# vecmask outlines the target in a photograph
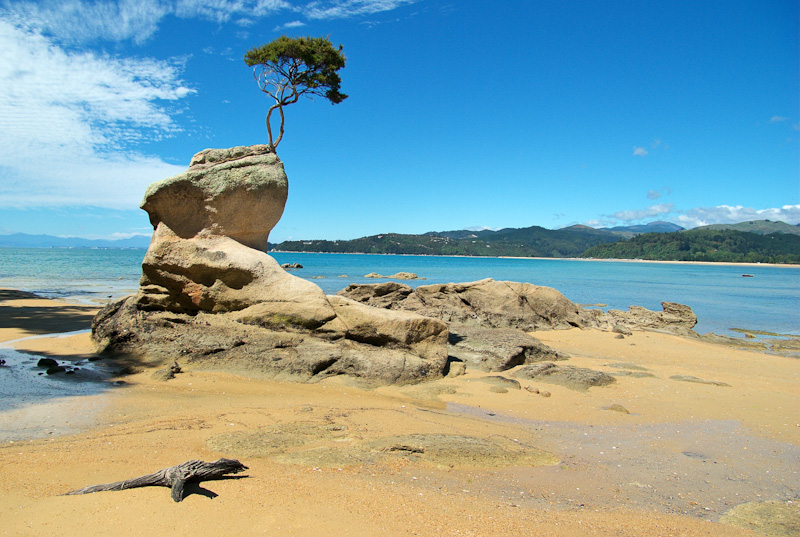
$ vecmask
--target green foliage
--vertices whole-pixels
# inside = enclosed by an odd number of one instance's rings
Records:
[[[341,79],[337,72],[345,66],[345,57],[342,52],[342,46],[334,47],[328,38],[301,37],[295,38],[282,36],[271,42],[252,49],[245,54],[244,60],[247,65],[253,68],[254,77],[261,90],[275,100],[275,104],[270,107],[266,121],[271,146],[276,147],[282,138],[284,130],[284,119],[283,107],[297,102],[301,96],[318,96],[326,98],[333,104],[340,103],[349,96],[340,91]],[[274,141],[270,120],[272,112],[277,109],[280,114],[280,135]]]
[[[654,233],[640,235],[630,239],[616,243],[596,246],[584,252],[581,257],[591,258],[637,259],[716,262],[785,263],[800,263],[800,236],[796,235],[777,233],[762,235],[734,230],[718,229],[695,229],[682,232],[658,234]]]

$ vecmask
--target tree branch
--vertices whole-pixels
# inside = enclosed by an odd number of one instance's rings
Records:
[[[179,465],[163,469],[154,473],[136,478],[113,483],[90,486],[63,494],[64,495],[77,495],[105,491],[116,491],[149,486],[163,486],[171,488],[171,497],[176,502],[182,501],[186,483],[190,481],[196,482],[223,478],[230,474],[236,474],[249,469],[237,460],[223,458],[213,462],[207,462],[196,460],[190,460]]]

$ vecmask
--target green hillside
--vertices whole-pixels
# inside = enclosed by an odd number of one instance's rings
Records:
[[[732,225],[751,230],[723,229],[717,226],[672,232],[659,232],[634,235],[632,228],[609,230],[577,225],[557,230],[550,230],[537,226],[496,230],[431,232],[421,235],[388,233],[349,240],[332,241],[322,240],[288,241],[272,246],[275,250],[294,252],[351,253],[527,257],[595,258],[727,262],[800,263],[800,235],[794,231],[798,227],[780,222],[759,221]]]
[[[344,241],[311,240],[301,241],[287,241],[276,245],[275,249],[280,251],[346,253],[489,256],[548,257],[577,257],[587,249],[595,245],[620,240],[618,234],[590,228],[554,230],[534,226],[520,229],[512,228],[496,231],[464,232],[434,232],[423,235],[412,235],[388,233]]]
[[[750,221],[733,224],[716,224],[694,228],[697,230],[701,229],[712,230],[721,230],[726,229],[754,233],[762,235],[766,235],[774,233],[779,233],[800,235],[800,226],[790,224],[778,221],[762,220]]]
[[[612,244],[599,245],[591,248],[584,252],[581,257],[605,259],[631,259],[724,262],[776,263],[800,263],[800,235],[781,233],[765,235],[728,229],[694,229],[681,232],[658,234],[654,233],[641,235]]]

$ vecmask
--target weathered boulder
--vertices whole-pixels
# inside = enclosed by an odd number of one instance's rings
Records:
[[[148,188],[141,206],[149,215],[154,229],[163,223],[176,235],[184,239],[208,236],[227,236],[251,248],[266,251],[269,234],[282,215],[288,193],[288,183],[282,162],[268,144],[226,149],[207,149],[194,156],[186,172],[152,184]]]
[[[543,361],[566,360],[567,356],[543,344],[536,338],[521,330],[505,328],[497,329],[486,329],[451,323],[449,340],[450,346],[448,350],[450,357],[465,363],[469,366],[485,371],[504,371],[520,365]]]
[[[145,257],[138,293],[105,307],[93,320],[92,336],[99,351],[129,355],[148,364],[170,364],[179,356],[184,364],[308,382],[334,375],[348,375],[373,384],[412,383],[443,376],[447,368],[447,326],[441,321],[408,312],[381,310],[338,296],[325,296],[319,286],[289,274],[264,251],[269,233],[282,214],[287,192],[286,176],[276,154],[265,145],[224,150],[207,150],[195,155],[187,172],[148,187],[143,205],[156,229]]]
[[[400,309],[451,322],[486,328],[515,328],[526,331],[580,327],[593,324],[593,317],[553,288],[523,283],[484,279],[477,282],[438,284],[417,287],[415,291],[409,286],[392,282],[373,284],[353,284],[337,294],[369,305],[391,309]]]

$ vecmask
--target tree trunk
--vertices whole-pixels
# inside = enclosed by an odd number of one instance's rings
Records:
[[[210,463],[197,460],[191,460],[175,466],[163,469],[155,473],[132,479],[108,484],[94,485],[66,493],[63,495],[74,495],[85,494],[102,491],[116,491],[148,486],[161,486],[170,487],[172,499],[176,502],[182,501],[184,488],[188,481],[201,481],[225,478],[228,474],[235,474],[249,469],[237,460],[225,459],[221,459]]]
[[[274,149],[276,149],[282,138],[284,133],[284,124],[285,118],[282,104],[277,104],[270,107],[267,115],[266,122],[268,131],[269,139],[270,146]],[[277,108],[280,114],[280,124],[278,139],[273,141],[273,136],[271,124],[271,113]]]

